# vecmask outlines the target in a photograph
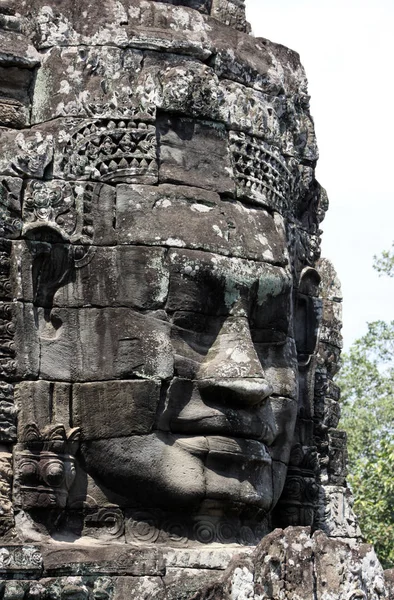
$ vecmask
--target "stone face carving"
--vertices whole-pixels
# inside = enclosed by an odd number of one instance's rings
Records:
[[[47,506],[60,510],[65,535],[71,522],[78,522],[81,534],[143,542],[197,544],[215,542],[253,544],[275,524],[312,524],[319,494],[319,471],[313,437],[313,389],[316,341],[321,311],[316,270],[322,194],[313,174],[316,152],[303,73],[295,55],[284,69],[280,46],[262,44],[259,63],[245,33],[244,2],[139,2],[105,6],[105,18],[88,10],[83,34],[80,19],[67,3],[58,14],[37,0],[22,17],[22,30],[36,47],[41,64],[29,94],[33,124],[30,130],[5,129],[3,161],[4,282],[2,367],[8,396],[4,403],[4,440],[17,443],[14,452],[14,503],[18,510],[33,512]],[[329,460],[332,483],[340,484],[341,439],[331,427]],[[70,452],[66,429],[80,427],[80,444]],[[232,43],[239,48],[231,67],[226,54]],[[111,26],[117,29],[118,48],[108,43]],[[200,41],[186,33],[198,29]],[[16,433],[15,407],[20,415]]]
[[[284,546],[298,538],[307,563],[313,551],[315,565],[340,547],[342,564],[367,560],[360,549],[349,559],[348,542],[358,547],[360,537],[346,480],[346,439],[338,429],[339,392],[333,381],[341,347],[340,290],[331,264],[320,260],[320,224],[329,203],[314,175],[317,150],[304,73],[295,52],[249,35],[243,0],[119,0],[51,3],[32,0],[23,8],[8,0],[0,6],[0,26],[5,51],[0,53],[0,377],[0,532],[5,545],[0,548],[0,598],[177,599],[204,593],[241,549],[244,562],[227,576],[253,598],[277,598],[270,568],[297,591],[294,582],[270,560],[254,565],[271,546],[289,565]],[[335,597],[354,590],[345,575]],[[273,528],[291,526],[281,539]],[[228,577],[217,598],[227,598]],[[324,530],[312,538],[307,526]],[[252,559],[251,549],[264,539]],[[376,596],[384,594],[375,581]]]

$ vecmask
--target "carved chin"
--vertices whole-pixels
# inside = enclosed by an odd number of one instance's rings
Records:
[[[253,454],[242,454],[233,450],[235,440],[228,438],[215,438],[216,449],[211,452],[205,452],[198,440],[207,438],[182,437],[159,433],[155,434],[86,442],[81,445],[81,455],[87,472],[109,489],[125,498],[130,506],[158,507],[171,512],[178,509],[199,511],[204,500],[213,501],[230,510],[254,507],[266,512],[272,509],[275,494],[273,488],[273,464],[265,449]],[[244,444],[263,445],[242,440]]]

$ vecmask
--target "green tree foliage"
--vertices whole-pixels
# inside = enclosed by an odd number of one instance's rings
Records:
[[[388,251],[383,251],[380,257],[374,256],[374,268],[381,274],[385,274],[391,277],[394,277],[394,242],[392,248]]]
[[[352,486],[355,497],[354,509],[359,518],[361,530],[366,540],[374,545],[375,549],[382,564],[383,568],[392,568],[394,564],[394,512],[393,508],[394,500],[394,439],[382,439],[375,450],[370,456],[356,461],[349,476],[349,480]]]
[[[373,543],[384,568],[394,567],[394,321],[388,323],[377,321],[369,324],[367,333],[353,344],[348,353],[343,355],[343,366],[338,380],[342,390],[342,410],[341,427],[347,431],[348,437],[349,467],[350,474],[348,478],[355,496],[355,511],[359,518],[362,531],[367,541]]]

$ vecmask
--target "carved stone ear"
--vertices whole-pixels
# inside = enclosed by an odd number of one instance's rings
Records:
[[[297,293],[295,309],[295,339],[299,361],[304,363],[308,361],[310,356],[315,352],[317,341],[322,309],[319,295],[320,275],[315,269],[308,267],[301,272],[299,285]]]
[[[47,308],[51,308],[54,295],[61,285],[64,285],[69,274],[72,263],[71,256],[70,245],[65,243],[59,232],[48,226],[42,226],[29,231],[27,237],[27,243],[32,255],[32,272],[34,301],[35,305]]]

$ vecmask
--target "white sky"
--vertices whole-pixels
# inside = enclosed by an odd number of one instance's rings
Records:
[[[246,0],[247,15],[254,34],[285,45],[299,52],[308,77],[312,114],[315,120],[320,156],[317,172],[318,179],[327,190],[330,201],[330,208],[322,225],[324,231],[322,254],[333,261],[341,280],[344,297],[344,341],[345,349],[366,330],[366,322],[378,319],[394,320],[394,280],[379,276],[372,268],[373,256],[390,247],[394,237],[394,155],[392,147],[394,143],[394,120],[391,113],[394,100],[394,0]]]

